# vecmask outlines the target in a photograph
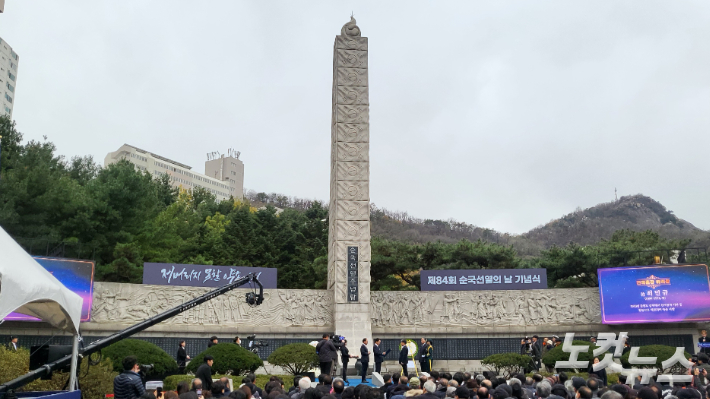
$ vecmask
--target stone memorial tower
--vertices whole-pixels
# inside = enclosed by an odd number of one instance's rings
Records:
[[[370,309],[370,264],[371,260],[369,202],[369,103],[368,80],[368,39],[362,35],[353,17],[343,26],[340,35],[336,36],[334,48],[331,141],[331,168],[329,222],[328,289],[334,291],[334,317],[336,333],[347,337],[354,354],[358,352],[362,338],[368,338],[372,348]]]

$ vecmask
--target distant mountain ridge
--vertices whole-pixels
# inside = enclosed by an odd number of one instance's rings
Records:
[[[659,202],[649,197],[639,194],[631,196],[622,197],[616,201],[599,204],[593,207],[576,211],[522,234],[522,237],[548,247],[552,245],[564,245],[573,242],[583,245],[593,244],[604,238],[609,238],[615,230],[626,229],[637,231],[652,230],[667,238],[680,239],[690,239],[696,242],[703,240],[707,241],[710,232],[705,231],[696,227],[691,223],[675,216],[672,211],[668,210]]]
[[[692,247],[710,247],[710,232],[698,228],[688,221],[679,218],[659,202],[647,196],[638,194],[622,197],[616,201],[599,204],[584,210],[580,209],[521,234],[509,234],[454,220],[436,220],[415,218],[406,212],[394,211],[371,205],[371,232],[373,236],[416,243],[439,241],[451,243],[464,239],[473,241],[480,240],[514,246],[521,256],[535,256],[542,250],[554,245],[564,246],[572,242],[582,245],[592,245],[603,239],[609,239],[616,230],[625,229],[636,231],[652,230],[669,239],[690,239]],[[313,201],[287,197],[282,195],[250,192],[247,197],[253,203],[303,209]]]

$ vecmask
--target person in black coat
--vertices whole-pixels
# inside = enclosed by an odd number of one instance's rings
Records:
[[[605,387],[607,386],[607,374],[605,369],[601,369],[597,371],[593,370],[594,365],[600,362],[600,359],[597,357],[595,357],[590,365],[588,369],[588,373],[589,375],[594,374],[598,377],[598,379],[602,381],[602,386]]]
[[[176,358],[179,369],[180,369],[180,373],[183,374],[186,363],[190,358],[191,357],[187,355],[185,347],[186,343],[185,341],[181,341],[178,349]]]
[[[317,344],[316,349],[319,359],[321,374],[328,375],[332,375],[332,365],[333,359],[337,359],[337,350],[335,346],[331,340],[329,334],[323,334],[323,340]]]
[[[423,372],[429,372],[429,360],[427,357],[428,346],[425,338],[421,338],[421,344],[419,349],[419,353],[420,369]]]
[[[707,331],[705,330],[701,330],[701,335],[698,339],[698,343],[710,343],[710,338],[707,337]],[[698,352],[696,353],[701,353],[710,354],[710,348],[698,348]]]
[[[211,368],[214,362],[214,358],[210,355],[205,355],[203,364],[199,366],[195,373],[195,377],[198,378],[202,381],[202,386],[204,391],[210,391],[212,386],[212,379]]]
[[[409,362],[408,355],[408,349],[407,344],[405,339],[401,339],[401,347],[398,361],[402,368],[402,372],[401,375],[408,377],[408,360]]]
[[[375,370],[377,373],[381,373],[381,367],[383,360],[384,362],[385,353],[380,346],[381,342],[382,341],[378,338],[377,337],[374,341],[373,351],[374,355],[375,366]]]
[[[539,340],[538,336],[534,335],[532,338],[531,351],[533,359],[535,363],[536,369],[538,370],[541,368],[542,350]]]
[[[357,358],[357,356],[349,354],[349,350],[347,347],[347,340],[343,340],[343,344],[340,348],[342,365],[342,375],[343,381],[347,382],[348,381],[347,376],[347,369],[350,357],[351,358]]]
[[[361,359],[362,369],[361,367],[362,375],[362,382],[365,383],[367,382],[366,379],[369,363],[369,356],[371,353],[367,346],[368,342],[367,338],[363,338],[363,343],[360,349],[361,355]]]

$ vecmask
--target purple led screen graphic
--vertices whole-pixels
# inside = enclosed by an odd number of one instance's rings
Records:
[[[92,305],[93,295],[94,261],[90,261],[60,258],[32,257],[66,287],[80,296],[83,300],[81,319],[82,322],[90,321],[90,314]],[[12,312],[3,320],[22,321],[39,321],[39,319],[29,316]]]
[[[598,275],[602,323],[607,324],[676,322],[693,322],[710,320],[710,282],[707,265],[638,266],[598,269]]]

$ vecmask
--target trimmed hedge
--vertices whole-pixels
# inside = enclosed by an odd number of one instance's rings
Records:
[[[241,375],[250,372],[255,372],[258,368],[263,366],[263,362],[257,355],[238,345],[231,343],[222,343],[213,346],[193,357],[193,358],[184,371],[194,373],[202,363],[205,355],[210,355],[214,358],[214,362],[212,366],[212,372],[216,374],[225,374],[229,372],[233,375]]]
[[[531,365],[532,358],[529,356],[516,353],[503,353],[501,354],[497,354],[491,355],[481,360],[481,364],[490,368],[498,374],[502,372],[504,377],[507,379],[514,373]]]
[[[118,373],[114,373],[112,364],[108,359],[104,359],[99,365],[89,367],[87,359],[83,359],[79,379],[83,397],[87,399],[104,399],[106,394],[113,393],[113,380]],[[0,382],[10,381],[29,372],[29,350],[20,347],[17,351],[8,351],[4,346],[0,344]],[[36,380],[17,390],[19,391],[61,391],[68,379],[68,373],[55,372],[50,380]]]
[[[290,372],[294,376],[304,373],[318,366],[319,362],[318,356],[314,347],[307,343],[293,343],[281,347],[275,350],[268,358],[268,362],[273,365],[279,366]]]
[[[672,357],[676,351],[675,347],[663,345],[649,345],[640,347],[638,357],[656,357],[656,363],[652,365],[635,365],[632,367],[641,368],[655,368],[659,371],[658,375],[664,373],[662,366],[662,362]],[[623,354],[620,360],[624,368],[630,368],[633,366],[628,362],[630,352]],[[676,374],[679,374],[686,369],[677,363],[669,368],[669,372]],[[691,354],[684,350],[684,358],[687,359],[691,357]]]
[[[557,361],[568,361],[570,354],[562,351],[562,345],[560,345],[548,351],[542,358],[542,363],[549,367],[554,368]],[[590,346],[586,352],[580,352],[577,360],[582,361],[593,361],[593,350],[599,346],[593,345],[590,341],[574,340],[572,345],[585,345]]]
[[[175,390],[178,383],[183,382],[190,384],[195,377],[194,375],[173,375],[164,379],[164,390]],[[234,388],[237,389],[241,384],[243,376],[239,375],[214,375],[213,379],[225,377],[232,379]],[[256,375],[256,381],[253,383],[264,390],[266,384],[268,383],[272,375]],[[283,380],[287,389],[292,382],[293,376],[285,375],[275,375]]]
[[[149,342],[137,339],[124,339],[109,346],[101,351],[103,356],[111,359],[114,371],[119,373],[123,371],[122,360],[128,356],[136,356],[139,364],[152,364],[154,368],[147,376],[163,375],[176,372],[178,368],[176,360],[159,347]]]

